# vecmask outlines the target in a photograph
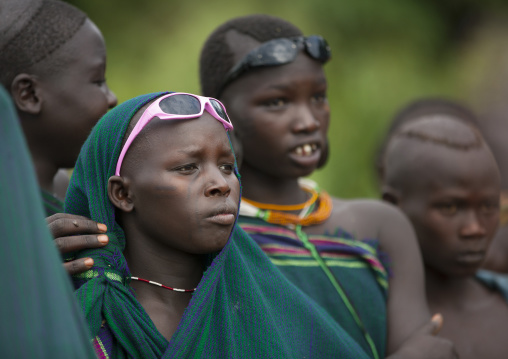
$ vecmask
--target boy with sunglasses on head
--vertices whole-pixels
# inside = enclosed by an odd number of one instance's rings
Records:
[[[265,253],[287,278],[310,297],[338,323],[342,325],[372,358],[383,358],[386,352],[394,357],[415,358],[435,358],[454,357],[451,342],[433,336],[439,329],[439,315],[431,321],[424,293],[422,264],[413,230],[405,217],[396,209],[380,202],[364,200],[348,201],[331,198],[313,182],[300,180],[326,163],[328,152],[327,132],[329,121],[329,105],[326,97],[327,83],[322,67],[330,57],[330,48],[320,36],[304,37],[299,29],[282,19],[264,15],[254,15],[233,19],[218,27],[208,38],[201,52],[200,71],[202,91],[205,95],[217,97],[226,104],[243,148],[242,177],[244,187],[239,220],[240,226],[253,237]],[[390,265],[385,262],[382,253],[388,254]]]
[[[47,215],[51,230],[57,238],[56,243],[62,251],[74,250],[85,247],[106,245],[105,226],[89,222],[82,223],[82,219],[57,213],[63,212],[63,198],[65,191],[58,193],[53,181],[59,169],[73,167],[82,144],[99,118],[110,108],[116,105],[117,100],[105,82],[106,52],[104,40],[100,30],[82,11],[62,1],[52,0],[4,0],[0,7],[0,69],[0,82],[5,86],[15,105],[30,150]],[[64,265],[70,273],[89,269],[93,263],[88,257],[77,261],[70,261]],[[89,232],[88,236],[61,238],[65,235],[81,233],[85,229]]]
[[[112,110],[99,121],[81,150],[66,197],[65,211],[90,218],[108,226],[110,243],[103,248],[85,251],[79,255],[93,257],[95,264],[92,269],[73,278],[79,287],[76,294],[87,320],[97,354],[101,357],[120,358],[267,358],[272,357],[291,358],[304,357],[365,359],[369,357],[351,337],[307,296],[293,286],[268,260],[248,235],[235,225],[240,197],[240,184],[233,151],[227,132],[233,128],[224,108],[217,100],[184,93],[154,93],[131,99]]]
[[[500,174],[492,153],[479,132],[470,122],[445,113],[434,112],[423,115],[402,126],[389,138],[383,160],[383,198],[397,206],[409,217],[416,231],[424,261],[427,297],[431,310],[442,313],[446,319],[440,335],[453,341],[461,358],[506,358],[508,345],[505,339],[508,328],[508,280],[491,272],[479,271],[499,221]]]

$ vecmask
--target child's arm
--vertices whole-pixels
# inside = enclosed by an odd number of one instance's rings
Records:
[[[452,342],[446,339],[436,336],[441,328],[443,321],[441,314],[435,314],[432,319],[425,324],[409,337],[409,339],[402,344],[393,354],[389,355],[386,359],[455,359],[459,358]]]
[[[390,256],[392,275],[389,281],[389,291],[387,307],[388,319],[388,334],[387,353],[390,358],[455,358],[456,356],[452,343],[444,338],[436,337],[436,324],[430,320],[430,314],[426,299],[425,290],[423,265],[415,233],[408,219],[396,208],[386,204],[379,204],[377,209],[380,226],[379,234],[380,248]]]
[[[87,249],[103,247],[108,243],[108,239],[105,234],[107,230],[106,226],[91,220],[85,217],[63,213],[58,213],[46,218],[50,232],[55,239],[55,243],[61,254]],[[64,267],[69,275],[78,274],[90,269],[93,265],[93,260],[90,258],[81,258],[69,261],[64,263]]]

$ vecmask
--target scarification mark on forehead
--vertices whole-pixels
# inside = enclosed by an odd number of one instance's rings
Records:
[[[403,126],[395,133],[394,138],[406,138],[411,140],[415,140],[458,150],[466,151],[473,149],[481,148],[484,144],[483,138],[478,130],[471,125],[452,116],[446,115],[426,115],[412,121]]]

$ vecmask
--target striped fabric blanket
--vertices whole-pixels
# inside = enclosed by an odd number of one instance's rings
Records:
[[[388,284],[387,265],[379,259],[383,256],[378,252],[376,240],[356,240],[347,232],[339,230],[332,235],[309,235],[308,239],[315,247],[335,278],[340,284],[374,342],[380,357],[386,352],[386,303]],[[257,243],[263,251],[285,276],[341,325],[363,348],[369,354],[369,347],[364,334],[353,318],[344,302],[319,264],[294,231],[285,227],[264,222],[260,219],[240,215],[239,224]]]

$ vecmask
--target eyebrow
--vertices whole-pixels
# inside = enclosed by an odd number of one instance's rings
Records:
[[[188,155],[196,155],[201,153],[202,151],[203,153],[203,148],[202,148],[198,146],[188,146],[182,149],[178,149],[177,152],[180,153]]]
[[[294,86],[293,81],[291,81],[287,84],[283,84],[279,85],[273,84],[275,85],[270,85],[266,88],[268,89],[285,90],[295,87]],[[327,81],[325,77],[321,78],[317,81],[315,81],[315,85],[326,85],[327,83]]]
[[[189,146],[187,147],[182,149],[178,149],[176,152],[187,155],[191,156],[195,156],[201,154],[204,150],[204,149],[198,146]],[[231,148],[230,146],[223,146],[225,147],[221,148],[221,152],[226,155],[234,155],[234,153]]]

